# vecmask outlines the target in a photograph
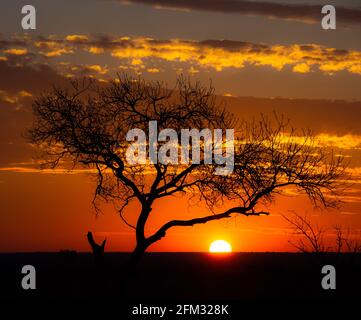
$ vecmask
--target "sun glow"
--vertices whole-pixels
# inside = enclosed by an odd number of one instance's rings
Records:
[[[227,241],[223,240],[217,240],[212,242],[209,248],[209,252],[214,253],[227,253],[232,252],[232,248],[230,244]]]

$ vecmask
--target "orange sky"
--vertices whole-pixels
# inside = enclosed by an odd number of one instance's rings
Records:
[[[103,82],[113,78],[117,72],[126,72],[153,80],[162,80],[173,86],[176,76],[182,73],[207,84],[211,78],[219,96],[223,96],[230,110],[247,120],[262,113],[270,114],[275,111],[288,116],[296,127],[313,129],[325,146],[330,146],[345,154],[350,161],[353,185],[344,197],[345,202],[341,209],[326,212],[314,210],[303,196],[280,197],[270,209],[270,217],[241,217],[188,228],[171,229],[165,238],[149,249],[156,251],[207,251],[210,243],[216,239],[228,239],[235,251],[288,251],[293,249],[288,243],[291,230],[280,215],[294,210],[301,214],[310,214],[315,222],[330,229],[337,224],[361,233],[361,46],[359,40],[361,23],[344,20],[333,33],[325,33],[312,15],[311,22],[303,16],[295,16],[288,8],[282,16],[275,11],[269,16],[270,12],[236,12],[232,14],[214,8],[190,7],[185,11],[178,8],[161,8],[132,1],[126,5],[115,1],[103,2],[90,0],[85,9],[79,0],[63,5],[57,2],[36,1],[40,11],[48,14],[38,16],[39,26],[35,32],[23,32],[11,17],[17,12],[19,0],[0,4],[4,17],[1,22],[0,55],[0,252],[23,251],[55,251],[63,249],[89,250],[85,235],[90,229],[98,240],[107,237],[107,248],[111,251],[130,251],[135,243],[133,230],[124,225],[111,206],[104,206],[102,214],[96,217],[91,204],[94,188],[91,177],[87,173],[48,172],[39,172],[37,163],[32,160],[37,151],[24,141],[22,134],[32,121],[31,104],[36,96],[50,89],[53,84],[64,85],[71,76],[90,76]],[[170,198],[157,204],[147,227],[149,232],[171,217],[192,217],[206,213],[203,204],[189,206],[186,199]],[[338,1],[339,5],[351,7],[357,17],[357,1]],[[132,222],[136,218],[137,208],[131,205],[126,214]],[[104,19],[95,23],[101,9]],[[308,12],[307,1],[294,1],[303,4]]]
[[[129,251],[134,247],[135,241],[133,230],[123,224],[112,206],[104,206],[102,214],[96,217],[91,204],[94,187],[88,174],[21,173],[9,171],[1,173],[0,193],[1,191],[0,205],[3,213],[0,231],[3,240],[0,244],[0,251],[50,251],[64,249],[89,250],[84,234],[91,229],[99,240],[105,237],[108,239],[108,251]],[[269,208],[271,215],[267,217],[240,217],[210,223],[189,228],[177,228],[169,231],[167,237],[152,246],[149,250],[160,251],[207,251],[210,243],[216,239],[225,239],[231,243],[235,251],[288,251],[293,249],[288,243],[291,231],[280,215],[294,210],[302,214],[308,213],[314,215],[312,219],[319,225],[330,229],[337,224],[361,230],[361,220],[358,214],[360,198],[345,203],[341,211],[314,211],[304,197],[299,196],[277,198],[276,204]],[[155,228],[171,218],[189,218],[206,214],[204,207],[193,202],[189,206],[184,198],[168,198],[156,204],[147,228],[148,232],[155,231]],[[134,204],[125,212],[131,223],[135,220],[138,210]]]

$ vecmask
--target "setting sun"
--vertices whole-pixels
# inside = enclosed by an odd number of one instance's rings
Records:
[[[232,252],[232,248],[230,244],[227,241],[223,240],[217,240],[212,242],[209,248],[209,252],[214,253],[227,253]]]

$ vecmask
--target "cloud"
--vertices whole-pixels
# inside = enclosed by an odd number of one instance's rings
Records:
[[[226,13],[246,15],[264,16],[277,19],[292,20],[308,23],[320,23],[322,16],[321,11],[322,5],[318,4],[319,5],[281,3],[262,1],[223,0],[222,1],[216,0],[157,0],[117,0],[122,3],[130,3],[148,5],[152,6],[158,9],[173,9],[185,11],[206,11]],[[337,6],[337,18],[339,22],[346,23],[361,23],[361,10],[356,8],[341,7]]]
[[[293,68],[292,70],[297,73],[309,73],[311,68],[310,67],[307,63],[299,63],[301,64],[296,64]]]
[[[221,71],[227,68],[241,69],[247,66],[262,67],[270,67],[279,71],[286,69],[298,73],[306,74],[317,71],[330,75],[343,71],[361,75],[361,52],[354,50],[344,50],[322,46],[316,44],[270,45],[248,42],[224,40],[206,40],[202,41],[171,39],[155,39],[144,37],[93,37],[85,35],[70,35],[63,37],[50,36],[27,39],[25,47],[0,49],[0,60],[10,60],[15,63],[24,62],[32,62],[47,64],[56,58],[71,54],[78,54],[85,51],[91,55],[106,54],[121,61],[121,69],[125,66],[136,71],[157,69],[154,63],[159,61],[173,63],[173,67],[178,68],[174,63],[187,63],[186,69],[191,73],[196,73],[202,68]],[[74,67],[69,74],[69,68],[63,68],[67,65],[62,61],[56,65],[59,71],[63,70],[65,74],[74,75],[74,71],[78,70],[80,75],[87,73],[108,74],[108,66],[103,66],[99,64],[86,64],[82,67]],[[9,39],[9,43],[13,40]]]
[[[74,174],[94,173],[98,172],[96,170],[86,169],[73,169],[71,170],[62,168],[48,169],[40,169],[37,167],[28,167],[14,166],[12,167],[0,167],[0,172],[6,172],[27,173],[31,173],[52,174],[69,174],[73,175]]]
[[[8,61],[0,61],[0,146],[1,152],[0,163],[0,167],[10,167],[13,162],[19,163],[30,160],[36,153],[30,145],[26,144],[23,135],[25,129],[29,127],[32,121],[31,104],[35,96],[48,90],[55,84],[60,86],[64,86],[68,84],[67,80],[56,72],[52,67],[44,65],[14,64]]]
[[[335,48],[328,48],[320,45],[312,44],[303,45],[297,44],[287,46],[283,45],[268,45],[237,41],[218,40],[195,41],[174,39],[166,40],[159,40],[139,37],[124,40],[118,39],[102,47],[98,43],[97,50],[109,51],[111,56],[120,59],[128,59],[130,64],[143,67],[146,60],[155,58],[170,62],[186,62],[191,64],[196,71],[197,67],[210,68],[220,71],[226,68],[243,68],[247,65],[258,66],[267,66],[280,71],[289,65],[293,71],[299,73],[307,73],[318,70],[330,75],[336,72],[345,71],[356,74],[361,74],[361,52],[352,50],[339,50]],[[93,42],[89,47],[84,49],[93,54]]]
[[[58,49],[48,52],[47,51],[44,55],[47,57],[58,57],[64,54],[68,54],[73,53],[73,51],[65,48],[61,48],[63,49]]]
[[[158,73],[161,71],[157,68],[150,68],[146,70],[148,71],[146,72],[153,73]]]
[[[39,38],[34,41],[30,41],[28,45],[34,45],[34,47],[39,49],[38,53],[46,57],[50,58],[57,57],[61,56],[65,54],[70,54],[74,53],[72,48],[72,44],[76,44],[79,43],[79,37],[80,39],[84,39],[80,41],[80,42],[85,41],[84,38],[82,38],[86,36],[71,35],[67,35],[64,39],[54,39],[53,35],[48,37],[48,38],[40,36]]]
[[[24,55],[28,53],[27,49],[20,49],[14,48],[12,49],[8,49],[4,51],[5,54],[14,55]]]
[[[361,135],[351,134],[340,135],[336,135],[328,133],[321,133],[314,136],[315,140],[316,141],[308,140],[307,141],[306,137],[301,135],[299,136],[296,135],[291,138],[286,134],[280,135],[280,141],[283,142],[288,143],[290,142],[303,145],[314,145],[315,141],[319,146],[325,147],[329,147],[336,148],[340,150],[361,150]]]
[[[4,90],[0,90],[0,102],[2,101],[9,104],[16,104],[18,109],[19,108],[23,106],[22,105],[20,102],[22,99],[27,98],[31,98],[33,95],[29,92],[25,90],[22,90],[15,94],[9,94],[5,91]]]
[[[82,67],[83,69],[84,74],[96,74],[103,75],[107,73],[108,71],[107,67],[103,67],[97,64],[93,64],[95,65],[86,65]]]
[[[18,47],[18,46],[22,47],[26,46],[27,42],[27,38],[25,37],[21,38],[17,37],[16,38],[8,39],[1,39],[0,37],[0,49],[4,49],[14,47]]]
[[[87,41],[88,39],[89,38],[85,35],[79,35],[73,34],[75,35],[67,35],[65,39],[68,41],[74,42],[78,42]]]
[[[340,215],[345,215],[350,216],[357,215],[361,214],[360,212],[345,211],[340,211]]]
[[[21,65],[14,65],[6,61],[0,61],[0,86],[1,90],[6,91],[10,95],[16,94],[20,91],[25,90],[31,94],[36,94],[42,91],[46,88],[50,88],[52,84],[56,83],[60,85],[66,83],[63,76],[60,75],[55,69],[48,65],[43,64],[33,65],[27,64]]]
[[[341,149],[354,149],[361,150],[361,136],[357,135],[349,134],[341,136],[337,135],[332,135],[323,133],[317,136],[320,142],[327,146],[335,147]]]

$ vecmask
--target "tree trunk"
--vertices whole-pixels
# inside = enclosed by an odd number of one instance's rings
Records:
[[[143,243],[137,243],[137,244],[134,250],[130,255],[128,262],[128,266],[129,268],[134,270],[139,263],[148,246],[147,246],[145,242]]]
[[[128,262],[128,267],[134,271],[136,267],[139,263],[144,253],[149,246],[152,242],[147,241],[144,231],[146,222],[152,209],[150,205],[148,204],[143,204],[142,210],[139,216],[136,227],[136,239],[137,243],[135,248],[134,250],[130,255]]]
[[[94,261],[97,268],[101,268],[103,267],[104,259],[104,248],[106,243],[106,239],[103,241],[101,245],[97,244],[94,240],[93,237],[92,232],[88,232],[87,237],[89,243],[92,249],[94,258]]]

